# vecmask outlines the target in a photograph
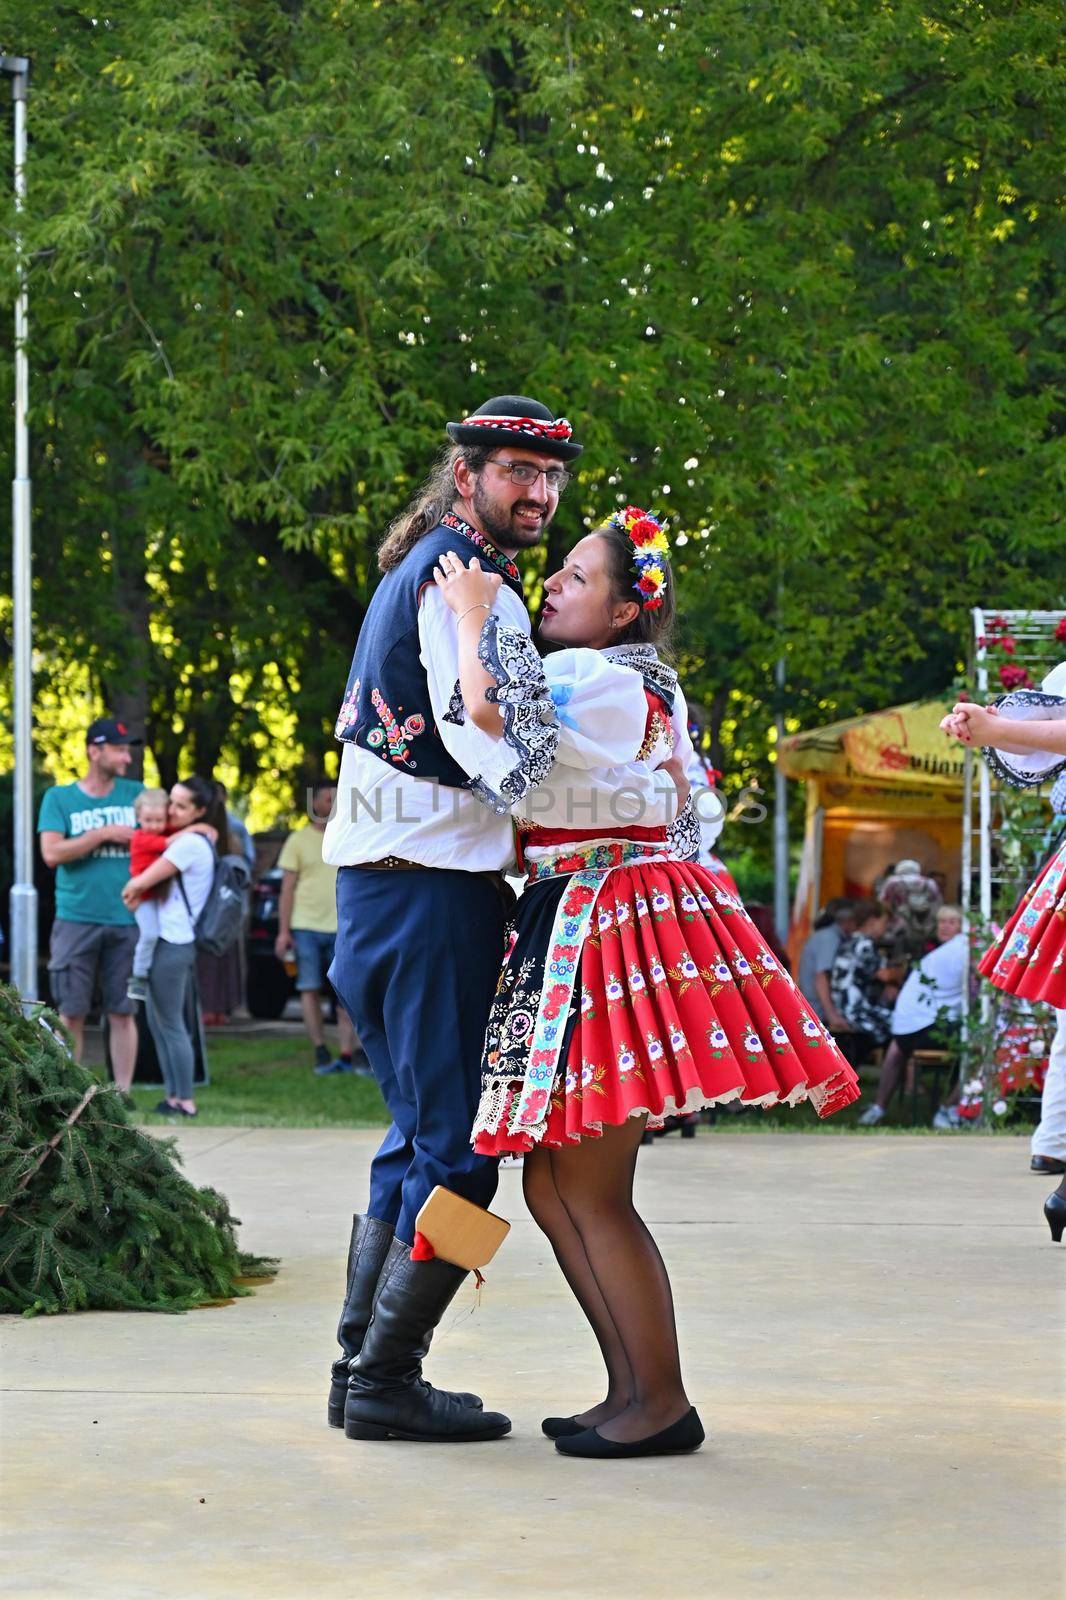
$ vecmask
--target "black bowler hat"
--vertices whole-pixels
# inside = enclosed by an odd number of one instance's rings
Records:
[[[87,731],[86,738],[86,745],[101,745],[105,743],[120,745],[139,745],[144,742],[139,738],[132,736],[125,723],[109,718],[99,718],[92,722]]]
[[[565,460],[572,460],[581,453],[583,446],[573,441],[571,424],[565,417],[555,418],[545,406],[526,396],[503,395],[492,398],[460,421],[447,423],[447,432],[454,442],[461,445],[487,445],[493,447],[510,444]]]

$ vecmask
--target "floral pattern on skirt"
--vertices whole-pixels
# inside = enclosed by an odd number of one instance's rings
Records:
[[[858,1099],[857,1076],[760,935],[740,902],[709,870],[691,862],[661,861],[618,868],[605,875],[580,954],[579,981],[567,1019],[561,1059],[541,1126],[532,1133],[514,1125],[538,1009],[553,996],[543,976],[551,932],[567,879],[528,889],[515,912],[514,939],[491,1013],[486,1041],[482,1100],[474,1130],[474,1147],[484,1155],[573,1143],[646,1112],[653,1127],[667,1116],[730,1100],[767,1107],[810,1099],[823,1117]]]
[[[982,958],[978,970],[998,988],[1028,1000],[1045,1002],[1060,1009],[1066,1008],[1066,843],[1065,839],[1026,892],[995,943]]]

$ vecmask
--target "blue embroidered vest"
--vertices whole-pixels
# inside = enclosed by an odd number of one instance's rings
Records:
[[[476,555],[483,566],[502,572],[505,581],[521,598],[523,594],[518,568],[459,516],[449,511],[382,580],[374,594],[361,627],[335,732],[337,739],[357,744],[396,769],[455,788],[469,787],[472,780],[447,751],[435,725],[426,673],[420,658],[418,614],[420,592],[433,581],[433,569],[440,556],[451,549],[467,563]]]

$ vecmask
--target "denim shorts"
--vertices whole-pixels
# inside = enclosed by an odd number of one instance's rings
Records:
[[[333,960],[336,934],[313,930],[293,928],[291,933],[297,959],[296,989],[300,991],[309,990],[323,990],[326,986],[326,973]]]

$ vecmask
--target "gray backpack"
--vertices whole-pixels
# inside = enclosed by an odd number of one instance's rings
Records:
[[[237,939],[243,927],[245,896],[250,880],[250,869],[244,857],[236,854],[226,854],[216,860],[211,888],[198,918],[193,921],[191,907],[179,872],[178,883],[194,932],[196,948],[205,954],[217,956],[225,954]]]

